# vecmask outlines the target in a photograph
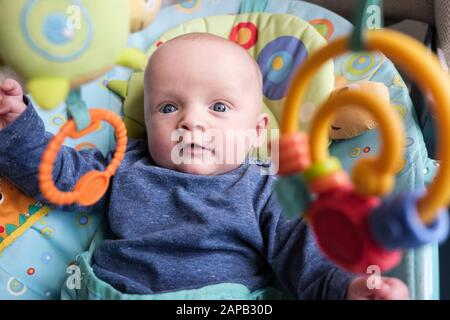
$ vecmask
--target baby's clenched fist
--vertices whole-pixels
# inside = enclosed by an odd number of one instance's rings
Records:
[[[23,101],[23,91],[19,83],[12,79],[8,79],[0,84],[0,130],[4,129],[8,125],[15,121],[26,109],[26,105]]]

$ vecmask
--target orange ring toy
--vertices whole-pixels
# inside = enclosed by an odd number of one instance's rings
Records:
[[[75,121],[70,119],[63,127],[57,135],[55,135],[49,143],[43,155],[39,170],[39,181],[42,194],[51,202],[57,205],[68,205],[77,203],[83,206],[89,206],[94,204],[99,201],[106,192],[109,185],[110,179],[116,172],[125,155],[128,139],[125,125],[120,117],[112,111],[100,109],[94,109],[89,111],[91,118],[91,123],[88,128],[81,131],[77,131]],[[53,171],[55,162],[64,140],[68,137],[76,139],[96,130],[100,124],[101,121],[105,121],[112,125],[116,132],[117,146],[112,160],[104,171],[91,171],[81,177],[71,192],[64,192],[58,189],[54,183],[53,178]]]

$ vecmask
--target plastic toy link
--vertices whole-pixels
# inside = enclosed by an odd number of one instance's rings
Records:
[[[394,184],[396,172],[400,170],[405,138],[402,124],[397,114],[389,105],[385,105],[370,92],[352,91],[342,92],[326,101],[314,117],[309,137],[302,133],[298,133],[298,117],[306,90],[316,71],[327,61],[349,50],[351,41],[349,36],[330,43],[310,57],[296,74],[287,97],[281,127],[280,150],[280,173],[287,175],[297,172],[302,172],[311,192],[317,195],[316,199],[309,207],[306,214],[319,245],[325,254],[339,266],[353,272],[366,272],[368,266],[377,264],[383,272],[399,264],[402,250],[418,247],[427,243],[441,241],[447,237],[449,226],[447,208],[450,198],[450,108],[450,83],[447,74],[441,69],[438,59],[430,54],[424,46],[415,40],[398,32],[386,30],[367,31],[364,39],[365,49],[381,51],[409,74],[423,90],[433,96],[439,131],[438,157],[442,162],[437,176],[427,191],[421,190],[383,199],[379,198],[390,192]],[[364,158],[355,165],[351,180],[342,169],[338,159],[328,156],[328,129],[336,111],[345,105],[355,105],[368,110],[379,123],[382,143],[379,155],[373,158]]]
[[[77,131],[75,120],[69,120],[63,127],[57,135],[50,141],[44,154],[39,169],[39,178],[41,190],[44,196],[51,202],[58,205],[67,205],[75,203],[86,206],[92,205],[99,201],[108,188],[110,179],[115,173],[124,157],[127,144],[127,134],[125,126],[119,115],[109,110],[98,109],[94,109],[89,111],[91,122],[88,127],[80,131]],[[105,121],[112,125],[116,132],[117,147],[112,160],[104,172],[98,171],[93,171],[89,172],[80,179],[71,192],[63,192],[57,189],[53,181],[53,175],[54,163],[65,138],[69,137],[74,139],[79,138],[97,129],[101,121]]]

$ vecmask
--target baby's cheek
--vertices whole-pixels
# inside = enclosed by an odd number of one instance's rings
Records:
[[[225,135],[223,148],[221,148],[222,157],[225,161],[226,164],[238,164],[242,163],[245,159],[250,149],[251,141],[251,132],[242,130],[230,130]]]
[[[148,133],[148,143],[149,151],[155,161],[166,162],[170,160],[171,152],[174,142],[171,141],[171,137],[170,133],[165,133],[160,131],[150,130]]]

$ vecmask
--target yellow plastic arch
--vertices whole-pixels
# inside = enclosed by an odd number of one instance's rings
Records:
[[[376,96],[371,93],[359,91],[346,91],[326,101],[318,110],[313,120],[310,132],[310,146],[312,161],[313,163],[322,162],[329,157],[328,148],[329,134],[329,130],[333,117],[340,108],[350,105],[354,105],[368,110],[379,123],[381,139],[382,141],[379,154],[375,157],[362,159],[354,167],[352,176],[353,182],[358,192],[364,195],[382,195],[391,191],[395,180],[395,175],[402,161],[402,153],[405,139],[404,134],[403,125],[398,114],[394,109],[380,101]]]
[[[366,50],[378,50],[382,52],[396,64],[406,71],[411,78],[415,80],[419,87],[425,92],[430,93],[434,100],[434,105],[437,123],[438,148],[437,149],[438,159],[443,162],[433,182],[429,187],[425,196],[418,201],[418,210],[423,221],[428,224],[434,221],[438,210],[448,204],[450,197],[450,153],[448,149],[450,133],[450,82],[448,76],[442,69],[436,56],[431,54],[420,42],[397,31],[383,29],[385,30],[367,31],[365,40]],[[297,72],[292,82],[286,100],[281,125],[281,134],[290,134],[298,131],[298,116],[306,90],[317,69],[327,61],[348,51],[350,39],[345,36],[330,43],[310,57]],[[323,138],[311,138],[320,140],[320,145],[312,145],[312,156],[320,156],[318,149],[325,150],[328,144],[323,144]],[[389,139],[395,138],[390,135]]]

